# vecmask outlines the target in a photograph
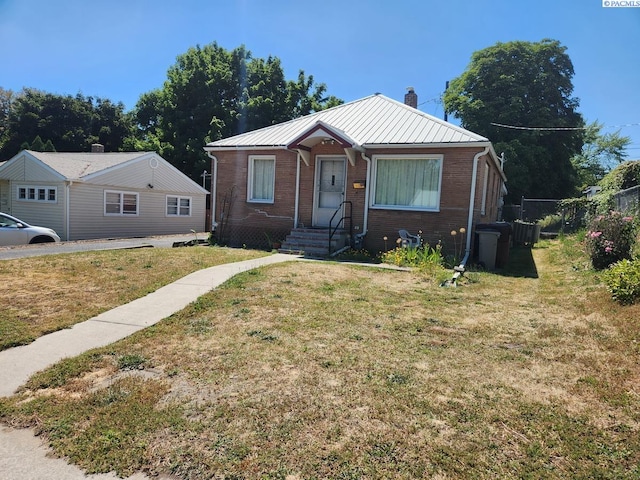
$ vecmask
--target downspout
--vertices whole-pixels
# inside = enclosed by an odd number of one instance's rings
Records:
[[[473,160],[472,177],[468,217],[466,245],[465,250],[465,255],[459,266],[463,271],[471,253],[471,247],[473,220],[473,215],[475,204],[475,198],[477,178],[478,163],[480,158],[488,153],[490,147],[486,146],[483,151],[480,152],[475,155]]]
[[[216,207],[217,185],[217,173],[218,161],[217,157],[213,155],[207,150],[207,154],[213,161],[213,165],[211,179],[211,228],[210,226],[211,231],[214,231],[217,225],[215,220],[216,216]]]
[[[298,228],[299,210],[300,186],[301,156],[299,152],[297,153],[296,174],[296,183],[294,205],[294,223],[293,228]]]
[[[74,181],[70,180],[66,182],[65,188],[66,192],[65,197],[65,233],[66,241],[70,241],[70,187]]]
[[[371,159],[365,155],[364,150],[361,154],[362,159],[366,161],[367,165],[366,177],[365,182],[365,193],[364,206],[363,225],[362,232],[356,236],[359,238],[364,238],[368,230],[368,222],[369,200],[371,169]]]

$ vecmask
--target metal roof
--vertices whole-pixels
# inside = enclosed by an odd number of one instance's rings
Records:
[[[31,155],[67,179],[73,180],[82,178],[92,174],[97,173],[133,160],[154,153],[152,152],[133,152],[111,153],[95,153],[87,152],[77,153],[55,152],[44,152],[26,151]]]
[[[209,150],[249,147],[285,147],[320,122],[343,132],[359,146],[394,145],[456,144],[488,142],[487,138],[420,111],[414,108],[380,94],[376,94],[361,99],[279,124],[208,143],[205,148]]]

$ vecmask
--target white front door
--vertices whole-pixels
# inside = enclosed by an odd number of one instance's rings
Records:
[[[346,169],[346,157],[318,157],[316,164],[316,190],[314,202],[314,214],[313,225],[319,227],[326,227],[338,225],[343,215],[344,207],[341,205],[344,199],[345,191]],[[331,223],[331,218],[339,207],[341,211],[335,215]]]

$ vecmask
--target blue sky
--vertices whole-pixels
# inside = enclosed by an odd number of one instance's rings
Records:
[[[566,48],[575,68],[574,93],[580,100],[580,111],[588,122],[596,120],[607,125],[605,132],[619,131],[632,138],[627,158],[640,160],[640,8],[604,8],[604,0],[385,0],[326,0],[318,3],[301,0],[126,0],[0,0],[0,87],[17,91],[27,86],[58,94],[85,94],[122,102],[131,110],[141,94],[162,86],[167,70],[188,47],[216,42],[228,51],[243,44],[256,57],[276,56],[281,59],[287,78],[294,79],[300,69],[328,87],[328,92],[348,102],[378,92],[402,102],[407,86],[413,86],[419,96],[419,109],[442,118],[443,110],[439,98],[447,81],[463,73],[473,52],[497,43],[515,40],[538,41],[544,38],[558,39]]]

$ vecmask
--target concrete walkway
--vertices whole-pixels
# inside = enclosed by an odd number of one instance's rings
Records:
[[[236,274],[266,265],[299,259],[295,255],[275,254],[266,257],[212,267],[195,272],[144,297],[104,313],[72,327],[39,338],[31,344],[10,349],[0,352],[0,396],[10,396],[35,373],[65,358],[78,355],[88,350],[113,343],[153,324],[181,310],[202,295],[220,285]],[[0,427],[0,480],[9,479],[14,480],[57,479],[61,480],[118,478],[110,475],[95,475],[85,476],[81,470],[59,459],[45,458],[46,447],[29,431]],[[146,478],[137,474],[129,480]],[[38,451],[32,450],[39,446]]]

